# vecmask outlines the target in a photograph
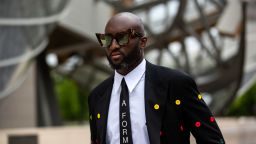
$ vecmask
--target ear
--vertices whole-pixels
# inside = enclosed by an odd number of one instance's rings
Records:
[[[140,48],[144,49],[146,46],[147,41],[147,37],[142,37],[140,40]]]

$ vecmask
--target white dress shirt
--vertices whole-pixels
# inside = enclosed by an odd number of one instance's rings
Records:
[[[124,76],[115,71],[113,87],[111,95],[110,103],[109,108],[107,125],[106,142],[108,144],[120,144],[120,135],[119,130],[120,132],[119,123],[119,106],[121,87],[121,82],[124,77],[128,87],[129,93],[129,102],[130,112],[131,126],[132,132],[133,144],[149,144],[149,140],[148,133],[146,125],[145,104],[144,93],[145,78],[146,62],[144,58],[143,61],[133,70],[126,75]]]

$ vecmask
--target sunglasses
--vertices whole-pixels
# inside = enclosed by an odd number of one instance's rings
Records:
[[[134,31],[136,30],[132,29],[128,29],[127,31],[116,33],[115,35],[109,34],[104,34],[96,33],[96,35],[97,39],[102,47],[111,47],[109,46],[113,43],[112,42],[114,38],[118,44],[118,45],[123,46],[127,45],[129,42],[130,37],[132,39],[138,37],[142,37],[144,36],[140,33]]]

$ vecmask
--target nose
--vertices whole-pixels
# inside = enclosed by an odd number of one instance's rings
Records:
[[[113,50],[120,47],[115,38],[114,37],[110,45],[109,49],[112,50]]]

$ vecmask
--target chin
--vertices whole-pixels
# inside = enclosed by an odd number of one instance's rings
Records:
[[[110,65],[112,69],[118,70],[121,69],[129,67],[128,66],[128,64],[124,62],[120,63],[118,63],[114,64],[114,63],[109,61],[109,65]]]
[[[122,59],[119,60],[115,60],[117,61],[110,59],[112,58],[108,57],[107,58],[109,62],[110,67],[113,69],[117,70],[125,68],[127,68],[129,64],[125,61],[127,60],[125,59],[120,60]]]

